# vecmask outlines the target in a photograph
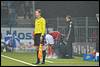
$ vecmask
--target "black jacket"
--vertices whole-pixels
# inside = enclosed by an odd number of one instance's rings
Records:
[[[67,39],[67,36],[68,38],[68,43],[69,42],[74,42],[75,40],[74,31],[74,27],[73,23],[68,22],[67,24],[66,22],[66,27],[65,31],[67,31],[65,33]],[[70,28],[71,29],[70,34],[69,33]],[[69,35],[70,36],[68,37],[68,35],[69,34]],[[71,24],[71,27],[70,26]]]

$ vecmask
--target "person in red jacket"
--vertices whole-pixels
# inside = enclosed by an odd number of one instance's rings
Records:
[[[61,33],[57,31],[53,31],[53,32],[48,33],[51,35],[52,35],[55,40],[59,40],[61,36]]]

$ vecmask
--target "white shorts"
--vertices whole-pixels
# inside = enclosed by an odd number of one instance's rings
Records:
[[[45,38],[47,46],[49,44],[54,44],[54,40],[52,35],[48,34],[46,34]]]

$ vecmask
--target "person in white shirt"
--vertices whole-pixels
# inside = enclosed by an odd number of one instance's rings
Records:
[[[6,51],[12,51],[12,35],[11,34],[7,34],[6,36],[5,34],[5,41],[4,39],[5,43],[5,47]]]
[[[48,34],[46,34],[45,39],[47,47],[48,45],[47,52],[47,57],[49,58],[53,58],[54,54],[54,40],[52,35]]]
[[[45,37],[46,41],[46,44],[50,44],[53,45],[54,44],[54,40],[52,35],[48,34],[47,33]]]

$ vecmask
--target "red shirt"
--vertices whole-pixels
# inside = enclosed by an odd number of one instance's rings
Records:
[[[57,31],[53,31],[55,32],[51,32],[48,34],[52,35],[55,40],[59,40],[60,36],[61,38],[61,33]]]

